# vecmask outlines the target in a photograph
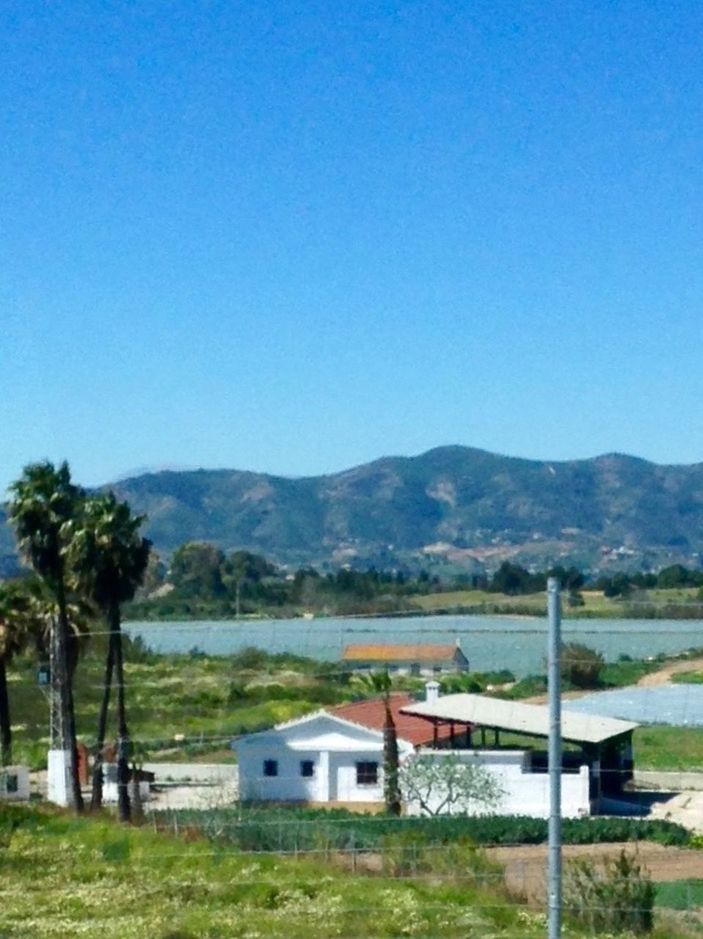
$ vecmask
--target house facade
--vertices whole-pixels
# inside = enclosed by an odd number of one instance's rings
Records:
[[[249,735],[234,742],[232,746],[237,754],[239,766],[239,796],[242,801],[297,802],[354,807],[383,804],[383,735],[380,731],[365,727],[324,711],[319,711],[305,717],[279,725],[271,730]],[[414,749],[410,742],[398,739],[401,759],[406,758]]]
[[[378,669],[387,668],[391,673],[416,675],[429,677],[444,674],[469,672],[469,662],[457,640],[455,644],[353,644],[345,646],[342,656],[343,663],[352,670],[364,673]]]

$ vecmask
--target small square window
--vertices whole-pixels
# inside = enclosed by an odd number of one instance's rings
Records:
[[[314,761],[310,760],[302,760],[300,763],[300,773],[301,777],[309,778],[314,776]]]
[[[378,781],[378,762],[356,762],[356,779],[357,785],[375,785]]]
[[[263,775],[266,777],[278,777],[278,760],[269,759],[263,761]]]
[[[6,790],[7,794],[17,794],[19,790],[19,782],[17,774],[8,774],[6,777]]]

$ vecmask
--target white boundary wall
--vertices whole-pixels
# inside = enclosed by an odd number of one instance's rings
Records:
[[[510,815],[514,814],[545,818],[549,817],[549,774],[531,772],[529,763],[530,755],[525,751],[492,751],[460,750],[440,751],[425,749],[418,751],[418,755],[431,756],[435,759],[457,758],[463,762],[483,767],[493,774],[504,793],[501,802],[488,810],[493,814]],[[577,773],[562,774],[561,780],[562,792],[562,817],[577,817],[590,814],[589,769],[584,764]],[[418,804],[412,803],[405,808],[408,815],[422,814]]]
[[[27,767],[18,765],[11,765],[0,768],[0,801],[13,802],[22,802],[29,801],[30,795],[30,783],[29,770]]]

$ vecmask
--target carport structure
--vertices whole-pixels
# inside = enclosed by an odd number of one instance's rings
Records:
[[[466,733],[466,747],[478,750],[501,750],[500,733],[518,734],[523,737],[546,741],[549,735],[549,708],[545,706],[462,693],[442,696],[433,700],[405,706],[400,711],[432,722],[439,737],[439,729],[449,724],[452,736]],[[578,746],[578,752],[565,750],[563,772],[577,771],[580,765],[589,765],[589,796],[596,805],[602,797],[617,798],[633,776],[632,734],[639,724],[608,717],[564,711],[561,716],[562,741]],[[547,764],[545,751],[533,750],[532,755],[532,772],[546,771]],[[487,741],[487,732],[492,732],[493,741]]]

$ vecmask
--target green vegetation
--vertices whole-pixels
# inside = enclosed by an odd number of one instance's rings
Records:
[[[339,666],[290,655],[270,655],[254,648],[229,657],[206,656],[200,653],[162,656],[145,651],[141,643],[125,641],[125,668],[132,737],[148,758],[176,758],[223,750],[233,736],[263,729],[321,707],[349,699],[359,691],[350,689],[347,675],[338,672]],[[45,765],[48,728],[48,706],[38,694],[35,663],[29,656],[17,658],[8,673],[15,734],[14,757],[38,769]],[[106,638],[101,636],[90,639],[76,672],[75,685],[77,731],[79,738],[89,745],[94,743],[102,690]]]
[[[672,683],[695,684],[703,684],[703,672],[697,671],[687,671],[673,674],[671,677]]]
[[[353,849],[366,852],[379,850],[388,836],[402,832],[419,846],[447,845],[462,841],[478,845],[542,844],[547,841],[548,824],[546,820],[524,816],[471,816],[411,817],[369,816],[338,809],[273,808],[261,806],[239,809],[185,810],[157,813],[157,825],[165,830],[172,830],[176,818],[178,830],[194,828],[216,842],[223,841],[243,851],[304,852],[316,850],[330,852]],[[691,840],[691,834],[681,826],[668,821],[625,818],[594,818],[564,819],[562,833],[565,844],[585,844],[650,841],[663,845],[687,846]]]
[[[583,925],[594,934],[613,933],[630,933],[638,936],[653,931],[655,887],[636,857],[623,851],[617,857],[596,863],[589,859],[575,859],[567,863],[564,874],[564,910],[571,919]]]
[[[703,727],[674,727],[663,725],[651,725],[638,728],[633,734],[633,744],[636,766],[640,769],[681,772],[703,772]]]
[[[273,724],[370,693],[336,663],[324,663],[291,654],[271,654],[252,648],[231,656],[207,656],[195,650],[186,655],[160,655],[146,651],[140,642],[125,642],[125,669],[130,705],[132,736],[147,759],[225,761],[233,759],[228,743],[234,736],[268,728]],[[48,704],[43,707],[36,688],[36,665],[29,656],[19,656],[8,670],[8,687],[12,700],[16,759],[38,769],[45,765],[48,728]],[[637,729],[633,738],[638,768],[677,771],[703,769],[703,728],[677,728],[650,726]],[[77,730],[80,739],[92,746],[101,699],[105,645],[104,637],[95,637],[86,646],[75,676]],[[514,683],[514,676],[508,671],[441,676],[442,693],[463,691],[488,693],[518,699],[546,693],[545,676],[531,676]],[[605,666],[602,674],[604,686],[613,687],[628,683],[662,664],[625,660]],[[393,689],[422,693],[424,681],[407,675],[393,678]],[[502,746],[534,746],[534,740],[501,733]]]
[[[443,862],[435,856],[432,872],[420,856],[415,877],[399,845],[388,845],[388,872],[363,871],[351,877],[343,862],[244,854],[224,845],[216,846],[191,831],[179,839],[135,827],[117,830],[111,822],[95,818],[70,818],[46,811],[0,808],[1,867],[4,899],[0,908],[0,934],[10,939],[46,939],[57,936],[83,936],[87,939],[284,939],[324,939],[341,936],[392,937],[402,935],[456,939],[537,939],[544,935],[544,916],[510,899],[500,882],[500,871],[471,846],[455,846]]]
[[[593,689],[602,690],[624,687],[634,684],[643,676],[658,670],[667,659],[666,655],[661,655],[651,660],[636,660],[626,655],[621,655],[617,662],[607,663],[599,653],[579,643],[568,643],[563,645],[562,678],[562,687],[564,691]],[[513,700],[517,700],[545,695],[547,691],[547,675],[542,674],[527,676],[505,687],[499,687],[491,692],[497,697]],[[694,649],[690,653],[681,653],[673,658],[678,658],[688,654],[696,654]],[[475,690],[487,690],[483,687]]]
[[[703,880],[697,879],[662,882],[656,885],[656,902],[657,906],[680,910],[700,910],[703,906]]]
[[[555,566],[541,572],[534,572],[505,560],[491,578],[484,574],[451,576],[431,575],[424,568],[414,574],[401,567],[386,571],[371,567],[365,569],[349,567],[323,573],[307,565],[290,574],[262,556],[239,550],[228,555],[212,543],[188,542],[177,549],[168,568],[157,562],[152,567],[146,590],[128,607],[131,619],[232,618],[242,616],[293,617],[304,613],[322,615],[417,613],[468,613],[544,615],[546,607],[545,589],[548,576],[561,580],[566,614],[571,617],[657,617],[692,618],[703,616],[703,601],[695,584],[703,580],[703,573],[676,566],[676,578],[668,568],[661,572],[661,583],[657,574],[617,575],[617,591],[606,577],[587,588],[585,575],[574,567]]]

